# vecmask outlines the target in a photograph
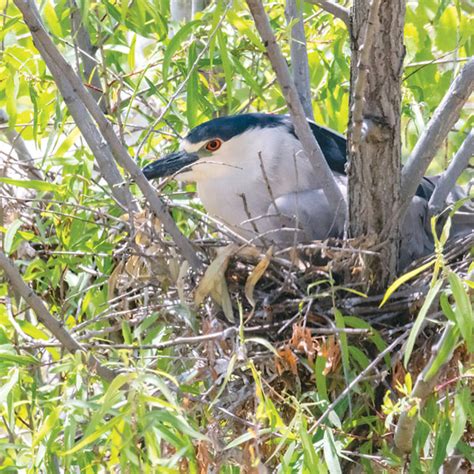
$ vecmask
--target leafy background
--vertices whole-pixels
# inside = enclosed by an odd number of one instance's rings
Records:
[[[246,372],[257,388],[249,426],[240,430],[216,417],[214,408],[195,401],[210,388],[206,380],[193,381],[189,375],[200,355],[194,350],[106,350],[109,365],[126,371],[108,386],[85,368],[79,357],[67,356],[59,346],[45,344],[49,336],[24,304],[17,302],[6,281],[1,281],[0,292],[0,469],[6,472],[71,472],[76,468],[86,472],[204,472],[213,451],[222,472],[240,472],[240,468],[257,469],[261,458],[280,472],[339,472],[357,426],[369,423],[373,434],[361,440],[358,451],[366,469],[399,469],[404,461],[392,452],[386,437],[399,406],[386,396],[384,417],[368,409],[362,396],[347,415],[347,406],[340,408],[325,430],[309,433],[309,427],[325,407],[336,386],[319,376],[313,391],[286,396],[284,401],[271,398],[263,376],[249,360]],[[8,0],[1,1],[0,108],[8,114],[9,124],[24,138],[37,167],[45,174],[45,181],[27,179],[17,172],[10,146],[2,136],[2,219],[3,247],[56,317],[85,343],[105,343],[115,336],[127,344],[151,344],[171,338],[178,324],[198,327],[197,315],[184,305],[147,311],[147,292],[154,291],[143,282],[140,296],[116,294],[118,264],[125,262],[124,248],[137,248],[137,241],[129,241],[130,229],[97,171],[92,156],[79,133],[15,6]],[[83,23],[97,49],[97,65],[109,114],[131,154],[142,165],[177,147],[178,139],[192,127],[215,116],[253,111],[285,112],[285,104],[244,1],[214,2],[184,25],[171,22],[169,2],[157,0],[77,1]],[[470,1],[422,0],[407,2],[405,70],[403,84],[403,154],[409,152],[464,61],[474,54],[474,11]],[[344,133],[347,125],[350,49],[346,25],[307,2],[304,9],[315,118],[318,122]],[[436,472],[453,448],[466,454],[466,443],[461,438],[469,415],[469,387],[462,381],[468,369],[463,368],[450,396],[431,397],[416,436],[417,450],[424,450],[425,456],[413,459],[411,472]],[[80,63],[71,30],[71,1],[41,1],[41,14],[55,42],[71,64]],[[472,101],[431,168],[432,173],[442,171],[472,124]],[[290,34],[282,2],[265,2],[272,26],[287,57]],[[176,203],[200,209],[191,185],[181,187],[171,182],[163,189]],[[194,218],[176,206],[172,213],[187,236],[200,237]],[[348,372],[353,375],[368,365],[370,356],[352,344]],[[357,392],[372,402],[376,396],[372,384],[365,382]],[[408,373],[399,388],[399,396],[410,393],[411,378]],[[325,358],[317,357],[317,372],[322,373]],[[461,282],[460,298],[467,298],[466,286]],[[464,184],[472,179],[472,170],[463,175]],[[126,384],[131,384],[129,391],[119,391]],[[227,367],[226,381],[233,369]]]

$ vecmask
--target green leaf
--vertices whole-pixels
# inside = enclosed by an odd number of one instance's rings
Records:
[[[350,369],[349,358],[349,351],[348,347],[347,334],[343,331],[338,334],[338,337],[341,345],[341,349],[343,366],[345,376],[348,377]],[[345,324],[344,317],[341,312],[337,309],[335,309],[335,321],[337,329],[345,329]]]
[[[415,277],[427,269],[434,265],[435,260],[433,260],[405,274],[400,277],[393,283],[390,286],[387,290],[379,306],[382,307],[394,292],[402,285],[411,279]]]
[[[223,448],[224,450],[228,450],[236,447],[244,443],[253,439],[258,439],[259,436],[268,434],[272,432],[271,428],[266,428],[257,431],[257,433],[252,430],[247,432],[236,438]]]
[[[276,356],[278,357],[279,355],[277,351],[273,345],[267,340],[263,338],[257,337],[252,337],[254,338],[249,338],[245,339],[245,343],[252,342],[262,345],[265,347]]]
[[[326,429],[324,432],[324,442],[323,446],[324,458],[328,467],[330,474],[342,474],[339,458],[334,439],[332,430]]]
[[[43,181],[33,180],[20,180],[9,178],[4,177],[0,177],[0,182],[12,185],[23,188],[34,189],[38,191],[52,192],[60,190],[60,186],[55,184]]]
[[[77,443],[74,447],[66,451],[59,451],[58,455],[66,456],[74,453],[82,449],[89,444],[95,441],[99,438],[104,434],[110,430],[123,418],[124,414],[121,414],[106,422],[97,429]]]
[[[178,32],[177,31],[169,43],[164,54],[163,60],[162,73],[162,78],[164,83],[166,83],[168,79],[168,75],[173,56],[180,47],[184,47],[183,43],[185,40],[197,26],[201,24],[201,21],[195,20],[185,24]]]
[[[40,428],[34,435],[32,442],[32,447],[36,447],[47,435],[51,433],[59,417],[61,410],[60,406],[52,408],[52,410],[44,420]]]
[[[6,233],[5,232],[4,241],[4,250],[6,255],[9,255],[12,250],[14,241],[14,238],[18,230],[21,226],[22,225],[22,221],[18,219],[17,219],[9,226]]]
[[[440,423],[438,430],[436,434],[435,444],[432,462],[430,472],[432,474],[438,474],[447,454],[446,448],[451,432],[449,421],[445,418],[443,418]]]
[[[197,125],[197,119],[199,98],[198,87],[198,74],[194,65],[197,57],[196,50],[196,45],[194,41],[189,48],[188,63],[188,73],[190,72],[189,78],[187,84],[186,102],[187,106],[186,112],[189,126],[191,129]]]
[[[443,284],[443,280],[438,280],[434,286],[429,290],[422,307],[420,310],[413,327],[410,332],[410,334],[406,345],[404,357],[404,363],[405,367],[407,367],[415,342],[420,330],[428,311],[433,303],[434,300],[437,295]]]
[[[304,456],[305,464],[309,469],[316,469],[319,464],[320,466],[320,460],[314,448],[311,437],[307,431],[306,422],[302,416],[300,427],[300,434],[303,451]]]
[[[445,9],[439,20],[439,23],[435,29],[436,39],[436,45],[440,50],[445,52],[454,50],[456,48],[458,39],[456,34],[458,22],[457,19],[456,7],[453,5]]]
[[[19,378],[19,372],[17,368],[14,368],[9,372],[7,381],[3,383],[3,385],[0,389],[0,406],[5,402],[9,394],[13,388],[17,383]]]
[[[467,387],[463,387],[455,396],[454,416],[451,422],[452,429],[451,430],[451,434],[447,446],[447,454],[451,455],[456,447],[457,443],[461,438],[463,436],[471,403],[471,392]]]
[[[217,33],[217,39],[219,47],[220,54],[222,61],[222,65],[224,70],[224,74],[226,83],[226,91],[228,107],[228,113],[231,113],[232,109],[232,98],[233,76],[233,70],[229,56],[227,46],[222,31],[219,30]]]
[[[451,323],[447,323],[448,325],[445,330],[447,334],[443,341],[442,345],[438,349],[435,357],[429,369],[424,377],[425,381],[429,380],[438,373],[442,366],[448,362],[458,342],[459,338],[459,332],[457,328]]]
[[[326,377],[323,373],[326,366],[327,359],[323,356],[317,356],[315,364],[315,369],[316,387],[320,398],[329,401],[327,389],[327,384]]]
[[[474,352],[473,323],[473,311],[469,296],[467,291],[464,287],[461,278],[453,272],[448,272],[448,278],[455,301],[454,313],[457,325],[466,344],[470,352]]]

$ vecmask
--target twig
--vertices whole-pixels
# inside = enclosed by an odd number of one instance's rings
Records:
[[[354,86],[353,93],[354,98],[351,112],[352,122],[352,136],[351,145],[353,154],[359,146],[363,121],[363,111],[365,103],[364,99],[367,82],[367,77],[369,70],[369,58],[372,51],[372,47],[374,36],[377,30],[378,20],[378,13],[380,4],[380,0],[372,0],[369,8],[369,12],[365,31],[363,36],[364,38],[359,48],[359,59],[357,67],[357,75]]]
[[[291,25],[291,39],[290,43],[291,63],[291,68],[294,82],[304,110],[307,117],[314,120],[314,116],[312,106],[310,81],[307,49],[305,32],[303,18],[303,2],[298,0],[286,0],[286,5],[285,14],[287,18],[287,22]]]
[[[327,12],[330,13],[337,18],[343,21],[346,25],[349,30],[350,28],[350,16],[349,9],[345,8],[340,5],[330,1],[322,0],[306,0],[307,2],[318,6]]]
[[[444,343],[451,335],[453,328],[453,324],[448,322],[444,331],[440,339],[437,344],[433,346],[431,358],[417,378],[415,385],[409,397],[412,400],[417,400],[419,409],[421,409],[426,400],[433,391],[436,385],[439,375],[452,358],[454,347],[445,359],[445,362],[441,365],[436,373],[427,380],[427,374],[431,371],[440,349]],[[403,453],[407,453],[411,452],[414,432],[418,417],[410,414],[412,406],[403,411],[400,416],[395,430],[394,441],[396,447]]]
[[[328,407],[314,424],[309,431],[309,433],[314,433],[314,432],[334,409],[339,403],[342,400],[346,397],[349,393],[367,374],[379,364],[379,362],[408,336],[404,333],[396,339],[386,348],[381,352],[376,357],[362,372],[357,375],[343,391]]]
[[[195,270],[202,268],[202,264],[190,242],[180,231],[161,200],[138,166],[130,156],[116,135],[111,124],[93,98],[83,85],[81,80],[62,56],[48,35],[39,18],[39,14],[33,0],[15,0],[15,5],[19,8],[30,31],[37,47],[59,86],[60,79],[64,79],[73,94],[69,103],[81,102],[95,120],[115,159],[129,174],[136,183],[149,203],[151,208],[184,256]]]
[[[69,334],[60,322],[51,315],[41,299],[23,280],[19,272],[12,262],[7,258],[3,252],[0,252],[0,268],[2,268],[14,289],[30,306],[34,311],[41,322],[59,341],[63,347],[72,353],[80,352],[84,354],[84,358],[87,365],[91,370],[96,371],[100,377],[109,382],[113,380],[118,374],[114,371],[104,366],[93,356],[86,353],[84,348]]]
[[[429,202],[429,208],[431,213],[433,214],[440,213],[449,194],[455,185],[457,180],[461,174],[467,167],[470,159],[474,154],[474,130],[471,130],[468,136],[464,141],[438,182],[432,195]]]
[[[185,337],[180,337],[160,343],[154,344],[136,344],[90,343],[82,343],[81,348],[100,349],[131,350],[159,350],[182,345],[191,345],[214,340],[221,340],[228,339],[238,334],[240,328],[232,326],[222,331],[202,335]],[[343,328],[312,328],[311,333],[315,335],[330,335],[344,333],[351,335],[370,335],[371,331],[367,329]],[[278,328],[282,323],[278,324],[268,324],[259,326],[243,328],[246,334],[251,334]],[[56,347],[61,346],[63,344],[46,341],[40,342],[37,341],[24,344],[21,347],[34,348]],[[94,337],[117,330],[117,327],[109,327],[101,331],[96,331],[80,336],[83,339]]]
[[[296,133],[309,160],[315,172],[315,186],[321,188],[326,196],[329,203],[337,210],[340,202],[345,202],[343,196],[316,140],[310,129],[293,80],[290,74],[288,66],[278,44],[262,4],[261,0],[246,0],[250,9],[258,31],[266,48],[271,63],[276,75],[286,102]],[[346,205],[339,207],[345,212],[339,213],[341,218],[345,217]]]
[[[401,209],[404,214],[416,192],[419,184],[436,153],[448,134],[450,130],[459,117],[461,109],[474,89],[474,58],[471,58],[458,75],[453,82],[418,141],[402,171],[402,202]]]

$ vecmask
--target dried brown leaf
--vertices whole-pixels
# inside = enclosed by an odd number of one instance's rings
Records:
[[[118,265],[116,267],[112,272],[109,278],[108,283],[108,298],[109,300],[113,299],[115,290],[117,288],[117,284],[119,279],[122,274],[125,265],[123,261],[120,261]]]
[[[233,322],[233,312],[230,297],[225,279],[225,275],[231,256],[234,255],[238,247],[237,244],[232,244],[222,249],[220,249],[217,256],[207,269],[196,290],[194,300],[198,306],[202,303],[206,296],[210,295],[216,303],[222,307],[225,315],[229,321]]]
[[[326,358],[326,365],[323,371],[323,375],[327,375],[331,372],[334,372],[337,368],[339,364],[341,358],[341,354],[339,344],[334,336],[330,336],[322,342],[320,346],[318,351],[318,355]]]
[[[273,247],[270,247],[263,258],[255,267],[247,279],[245,286],[245,295],[247,299],[254,309],[256,303],[253,295],[255,286],[264,274],[268,267],[270,263],[273,251]]]
[[[304,353],[308,358],[310,364],[312,364],[318,351],[319,347],[317,340],[313,337],[309,328],[294,324],[292,336],[290,340],[290,346],[298,352]]]
[[[297,375],[297,365],[298,359],[289,346],[285,344],[285,346],[277,351],[279,356],[275,361],[276,368],[279,375],[280,375],[287,370],[291,371],[295,375]]]

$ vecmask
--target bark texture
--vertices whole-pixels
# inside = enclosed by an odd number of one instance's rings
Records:
[[[400,127],[401,92],[400,88],[404,54],[403,33],[405,14],[405,2],[401,0],[381,0],[373,22],[368,22],[369,12],[373,3],[368,0],[355,0],[351,13],[352,26],[351,31],[352,60],[351,65],[351,113],[348,137],[349,170],[349,231],[352,237],[366,236],[380,255],[364,257],[364,276],[371,284],[373,290],[382,289],[395,274],[398,256],[400,223],[394,217],[400,201],[401,148]],[[363,100],[361,123],[356,124],[353,119],[354,105]],[[362,97],[354,93],[358,75],[365,70],[367,75],[364,87],[357,87]],[[355,136],[353,132],[360,124],[362,133]],[[363,54],[364,47],[370,48],[369,54]],[[366,64],[360,64],[361,55],[366,60]]]

